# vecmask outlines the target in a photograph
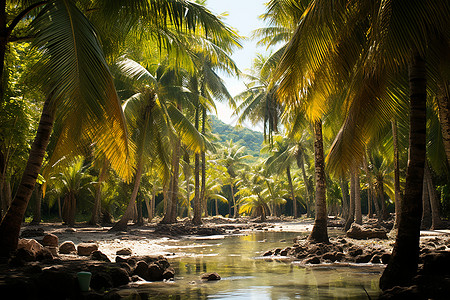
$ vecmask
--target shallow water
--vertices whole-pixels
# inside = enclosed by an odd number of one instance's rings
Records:
[[[287,260],[269,260],[261,258],[261,254],[270,249],[291,246],[293,239],[300,233],[286,232],[258,232],[247,235],[229,236],[204,239],[186,239],[166,242],[171,247],[170,251],[177,255],[169,261],[176,271],[175,281],[171,282],[149,283],[136,285],[131,289],[123,290],[119,293],[129,299],[270,299],[370,299],[375,299],[379,296],[378,282],[383,267],[368,264],[361,266],[338,265],[334,264],[317,266],[306,266]],[[199,278],[204,272],[218,272],[223,279],[216,282],[202,282]]]

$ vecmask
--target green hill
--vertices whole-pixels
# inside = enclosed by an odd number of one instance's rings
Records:
[[[232,139],[234,143],[241,145],[246,147],[246,154],[249,154],[257,158],[260,156],[260,151],[264,138],[263,133],[259,132],[240,126],[232,126],[225,123],[220,120],[214,115],[210,115],[211,125],[212,129],[212,133],[218,138],[218,142],[223,144],[227,141]]]

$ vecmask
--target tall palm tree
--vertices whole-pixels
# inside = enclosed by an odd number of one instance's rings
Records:
[[[291,173],[291,167],[294,162],[296,162],[298,150],[297,149],[297,144],[293,144],[289,139],[278,136],[273,137],[273,145],[269,145],[261,150],[262,153],[267,152],[272,155],[265,162],[267,174],[279,174],[280,170],[285,170],[290,192],[290,196],[293,202],[293,212],[294,218],[298,218],[297,207],[297,203],[296,196],[294,192],[294,188]]]
[[[165,179],[169,178],[169,154],[167,150],[173,147],[173,152],[179,152],[181,139],[196,152],[204,146],[203,139],[190,123],[176,107],[176,99],[186,97],[183,89],[177,85],[179,80],[174,69],[168,69],[163,65],[159,65],[155,72],[156,77],[148,70],[136,62],[130,59],[123,59],[118,63],[120,71],[130,82],[134,88],[135,94],[125,101],[124,110],[132,140],[137,147],[136,156],[136,171],[133,191],[127,208],[120,221],[113,226],[112,230],[122,230],[126,228],[126,223],[136,215],[136,207],[135,203],[139,188],[142,175],[146,172],[146,168],[150,167],[154,170],[162,174]],[[171,155],[173,160],[179,158],[180,153]],[[178,171],[174,170],[172,178],[178,178]],[[172,190],[173,197],[177,197],[175,190]],[[172,166],[180,166],[178,162]]]

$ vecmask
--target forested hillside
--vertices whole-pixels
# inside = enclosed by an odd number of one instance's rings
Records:
[[[210,115],[211,124],[212,128],[212,133],[218,138],[217,142],[222,143],[222,144],[229,140],[233,140],[234,143],[241,145],[246,147],[246,153],[255,157],[260,157],[260,152],[264,138],[263,133],[256,131],[240,126],[232,126],[225,123],[220,120],[214,115]]]

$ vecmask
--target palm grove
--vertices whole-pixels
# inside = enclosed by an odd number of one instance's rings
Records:
[[[22,222],[26,216],[32,216],[32,222],[40,223],[42,207],[52,209],[70,227],[83,212],[90,211],[89,224],[97,224],[112,216],[118,219],[111,230],[125,230],[129,221],[142,224],[144,214],[150,220],[158,214],[162,223],[175,223],[178,217],[189,216],[194,224],[201,225],[203,216],[225,214],[233,218],[243,214],[264,218],[283,213],[298,217],[302,211],[316,218],[309,242],[328,242],[327,216],[331,214],[345,217],[347,229],[353,222],[361,223],[363,210],[383,222],[395,206],[397,235],[392,258],[381,278],[380,285],[383,289],[407,283],[417,272],[420,226],[439,228],[441,210],[448,214],[448,175],[450,156],[449,106],[448,101],[449,81],[450,2],[443,0],[373,1],[273,0],[266,3],[266,12],[262,17],[268,25],[254,32],[254,38],[274,51],[267,57],[255,57],[251,74],[242,74],[229,55],[240,47],[241,36],[206,8],[206,1],[163,0],[95,1],[56,0],[50,1],[5,1],[0,2],[0,68],[1,72],[0,193],[1,198],[0,253],[7,255],[16,248]],[[240,120],[264,124],[263,160],[249,157],[243,144],[233,140],[220,144],[212,133],[208,115],[215,112],[215,101],[223,101],[232,106]],[[233,99],[219,76],[226,73],[246,81],[247,89]]]

